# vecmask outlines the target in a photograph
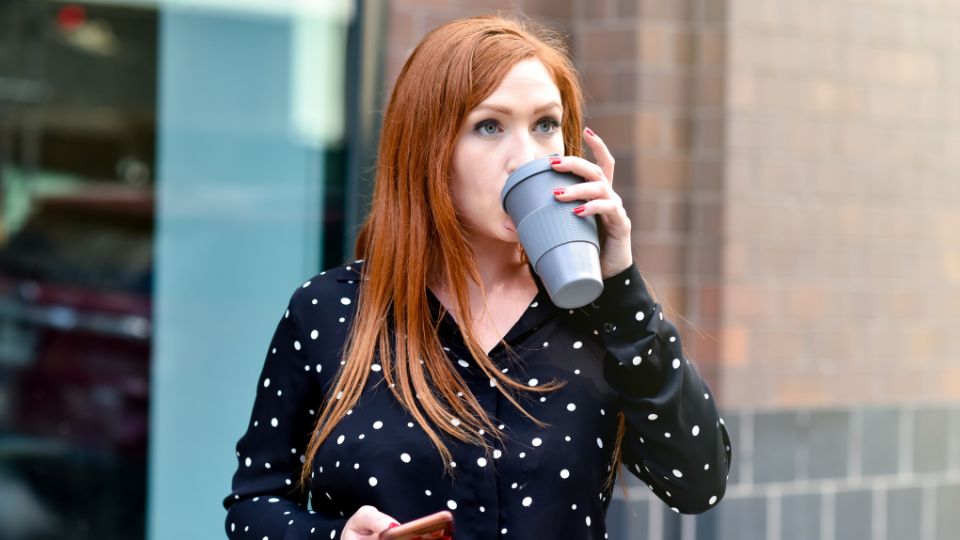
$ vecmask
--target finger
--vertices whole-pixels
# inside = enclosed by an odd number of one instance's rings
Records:
[[[619,200],[619,196],[614,193],[608,182],[584,182],[581,183],[554,189],[554,194],[557,200],[562,202],[566,202],[578,200],[586,200],[586,201],[603,198],[615,200]]]
[[[355,517],[355,525],[358,532],[369,534],[378,534],[389,527],[394,523],[400,524],[394,518],[380,511],[375,507],[371,505],[366,505],[357,510]]]
[[[612,184],[614,179],[615,159],[601,138],[589,128],[585,128],[584,131],[586,143],[591,149],[597,160],[597,164],[603,172],[608,181]]]
[[[607,199],[595,199],[577,207],[573,210],[575,214],[581,217],[596,215],[604,219],[609,233],[613,234],[617,230],[624,228],[629,229],[629,220],[623,207],[614,201]]]
[[[599,166],[583,158],[575,156],[565,156],[559,157],[551,158],[551,165],[554,170],[561,172],[571,172],[582,177],[588,181],[600,181],[606,179],[602,170]]]

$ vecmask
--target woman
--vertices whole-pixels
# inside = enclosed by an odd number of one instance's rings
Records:
[[[556,41],[536,35],[519,23],[496,16],[453,21],[430,32],[412,53],[399,76],[384,116],[373,204],[356,246],[363,259],[322,273],[296,289],[273,337],[261,376],[249,429],[236,446],[239,466],[225,502],[230,538],[310,538],[375,539],[385,528],[444,509],[454,513],[458,540],[501,538],[605,538],[604,516],[621,462],[677,512],[705,512],[723,496],[730,455],[729,441],[708,389],[682,351],[678,333],[648,293],[632,259],[629,220],[613,187],[614,161],[600,137],[581,126],[581,91],[570,61]],[[604,293],[596,302],[580,310],[556,309],[520,249],[513,223],[500,207],[499,193],[510,171],[527,161],[554,154],[553,168],[582,176],[587,182],[554,193],[558,201],[586,201],[573,211],[580,216],[599,216]],[[593,150],[597,164],[582,158],[582,139]]]

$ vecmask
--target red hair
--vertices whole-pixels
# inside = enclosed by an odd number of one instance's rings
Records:
[[[364,260],[356,317],[345,346],[345,362],[334,384],[319,415],[299,481],[304,485],[317,450],[358,400],[366,382],[375,354],[379,354],[383,375],[392,393],[424,430],[448,465],[452,457],[436,431],[493,450],[481,431],[499,439],[502,434],[449,361],[439,341],[427,296],[427,285],[437,280],[452,292],[458,313],[469,313],[468,279],[482,287],[476,265],[453,205],[448,185],[452,158],[460,127],[469,112],[491,94],[514,66],[524,59],[538,59],[558,86],[564,111],[561,127],[565,155],[582,156],[581,134],[583,97],[577,74],[561,40],[534,24],[495,16],[482,16],[451,21],[429,32],[413,51],[400,72],[383,117],[372,206],[357,240],[356,251]],[[475,364],[495,383],[502,394],[537,425],[544,427],[516,401],[516,392],[552,392],[562,383],[553,382],[533,388],[501,373],[479,345],[469,316],[457,322]]]

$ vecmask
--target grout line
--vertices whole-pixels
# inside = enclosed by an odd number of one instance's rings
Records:
[[[754,478],[753,464],[755,460],[753,459],[754,451],[754,415],[753,411],[746,411],[741,414],[740,431],[740,442],[743,447],[737,464],[740,469],[740,483],[748,485],[753,484]],[[734,447],[732,450],[737,451]]]
[[[836,514],[835,510],[836,504],[836,491],[835,487],[825,487],[821,499],[821,524],[820,536],[822,540],[835,540],[836,518]]]
[[[863,463],[863,418],[864,410],[860,407],[856,407],[850,413],[850,421],[848,454],[847,459],[849,467],[848,476],[854,479],[859,479],[862,477]]]
[[[913,450],[912,437],[914,426],[914,410],[911,406],[900,409],[899,435],[898,440],[899,451],[898,472],[902,475],[906,475],[912,473]]]
[[[872,527],[872,538],[875,540],[886,540],[887,536],[886,524],[887,506],[887,488],[881,483],[877,483],[879,484],[872,492],[871,511]]]
[[[936,500],[936,492],[933,481],[926,481],[922,487],[922,492],[921,523],[920,540],[933,540],[935,532]]]
[[[766,521],[766,540],[780,540],[782,528],[782,494],[778,489],[774,488],[769,491],[766,500],[766,510],[768,519]]]

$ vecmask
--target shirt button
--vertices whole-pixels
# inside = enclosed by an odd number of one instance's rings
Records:
[[[606,321],[603,325],[604,332],[607,333],[611,333],[615,331],[617,327],[613,324]]]

